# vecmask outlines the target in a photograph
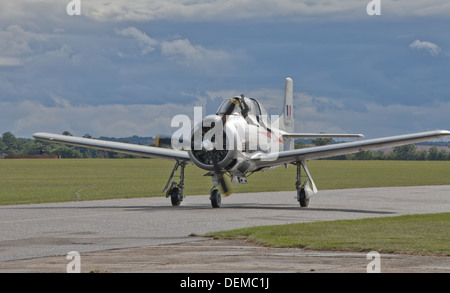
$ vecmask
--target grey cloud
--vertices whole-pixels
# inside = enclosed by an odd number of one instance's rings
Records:
[[[254,0],[202,1],[180,0],[175,1],[159,0],[152,1],[100,0],[91,0],[84,4],[86,17],[100,21],[150,21],[159,20],[206,21],[217,20],[222,21],[255,18],[259,19],[268,18],[283,18],[300,19],[326,16],[330,18],[342,19],[367,17],[366,8],[370,1],[352,0],[341,1],[327,0],[314,1],[308,0]],[[382,0],[382,13],[391,16],[409,16],[413,15],[426,16],[447,16],[450,12],[450,6],[447,0],[430,0],[426,1],[414,0]]]

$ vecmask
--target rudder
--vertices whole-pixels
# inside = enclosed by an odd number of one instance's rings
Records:
[[[280,118],[280,126],[279,124],[280,129],[289,133],[294,133],[294,106],[293,101],[294,103],[293,96],[293,80],[289,76],[286,80],[285,90],[284,103],[283,113]],[[285,140],[285,146],[284,150],[290,150],[294,149],[294,139]]]

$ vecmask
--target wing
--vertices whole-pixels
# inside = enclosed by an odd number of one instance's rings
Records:
[[[328,134],[324,133],[288,133],[286,134],[282,134],[283,138],[289,139],[302,138],[361,138],[365,136],[361,134],[340,134],[332,133]]]
[[[40,132],[34,134],[33,137],[38,140],[53,142],[77,146],[90,148],[127,154],[151,158],[157,158],[180,161],[191,162],[187,152],[170,149],[124,143],[77,137],[54,134]]]
[[[444,130],[438,130],[436,131],[426,132],[404,135],[359,141],[322,146],[287,151],[272,153],[258,153],[251,157],[251,158],[258,167],[268,167],[295,162],[299,162],[312,159],[316,159],[348,154],[366,150],[375,150],[387,147],[393,147],[408,144],[439,139],[440,139],[450,136],[450,131]]]

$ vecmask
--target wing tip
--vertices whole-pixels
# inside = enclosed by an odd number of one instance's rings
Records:
[[[450,136],[450,131],[446,130],[438,130],[434,132],[436,133],[436,135],[443,138]]]

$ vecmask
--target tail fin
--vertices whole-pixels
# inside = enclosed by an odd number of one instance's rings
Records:
[[[284,101],[284,105],[281,123],[280,124],[280,129],[290,133],[294,132],[294,115],[293,94],[293,82],[291,78],[286,78],[285,94]]]
[[[293,80],[289,76],[286,80],[285,91],[284,104],[283,113],[280,118],[279,123],[280,121],[279,127],[280,129],[289,133],[294,133],[294,115],[293,92]],[[284,150],[294,150],[294,139],[287,139],[284,144],[285,146]]]

